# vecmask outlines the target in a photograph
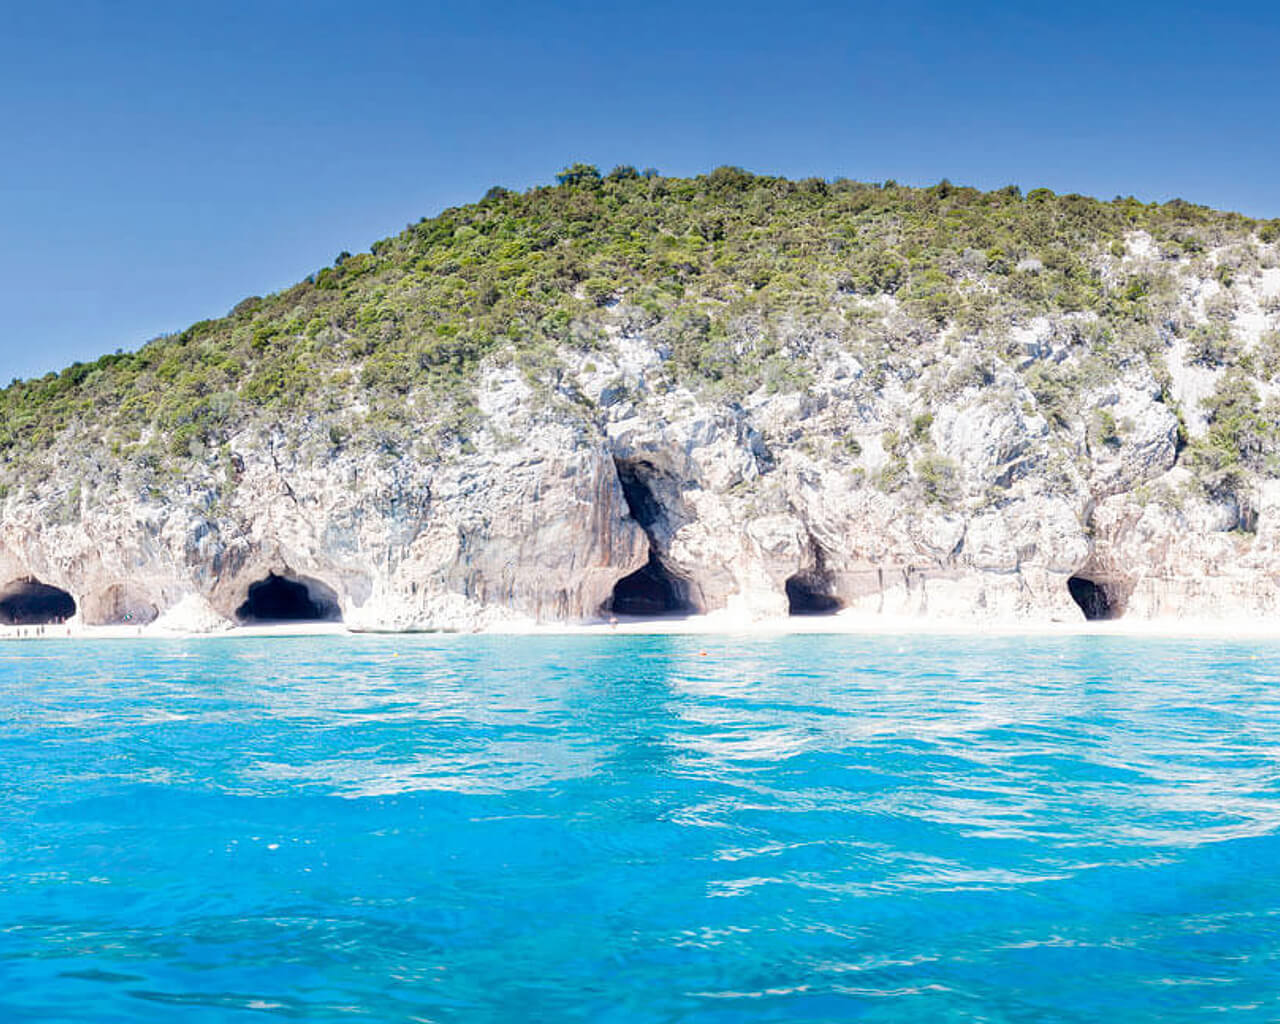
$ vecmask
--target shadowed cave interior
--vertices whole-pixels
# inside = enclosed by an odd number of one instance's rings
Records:
[[[642,568],[620,580],[614,587],[611,598],[606,603],[604,611],[620,615],[637,616],[650,616],[688,614],[694,610],[687,596],[687,585],[670,574],[651,551],[648,562]]]
[[[793,616],[833,614],[841,609],[843,603],[831,594],[831,581],[825,574],[812,572],[794,574],[785,581],[785,590],[788,601],[788,613]]]
[[[11,625],[40,625],[62,623],[76,614],[76,603],[70,594],[62,589],[44,584],[34,579],[12,581],[0,591],[0,623]]]
[[[237,619],[243,623],[271,623],[301,621],[341,621],[342,617],[337,595],[332,589],[315,580],[297,580],[271,573],[264,579],[250,585],[246,598],[236,611]]]
[[[1100,583],[1082,576],[1071,576],[1067,583],[1069,593],[1088,621],[1098,621],[1116,619],[1123,614],[1123,606],[1117,596],[1110,591],[1106,584]]]
[[[655,551],[653,527],[667,518],[667,513],[653,492],[648,480],[657,473],[655,467],[641,460],[615,459],[615,466],[630,514],[649,538],[650,550],[648,561],[643,567],[618,581],[602,610],[612,614],[644,617],[689,614],[697,610],[690,598],[688,582],[674,575],[665,567]]]

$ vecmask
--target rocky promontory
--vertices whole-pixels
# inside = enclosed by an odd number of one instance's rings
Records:
[[[976,189],[757,177],[728,167],[692,180],[573,166],[555,186],[518,194],[495,187],[481,202],[422,221],[278,295],[247,299],[224,319],[6,389],[0,399],[0,622],[158,623],[209,630],[244,622],[315,618],[380,629],[474,629],[517,617],[553,622],[735,610],[746,618],[855,611],[973,623],[1106,618],[1259,620],[1280,614],[1280,225],[1193,206]]]

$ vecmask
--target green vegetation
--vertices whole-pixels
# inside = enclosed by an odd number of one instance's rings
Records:
[[[1208,434],[1194,445],[1191,452],[1192,462],[1204,471],[1211,484],[1238,477],[1241,470],[1280,476],[1280,404],[1274,399],[1263,406],[1255,383],[1242,368],[1233,367],[1222,376],[1215,391],[1204,403],[1210,424]]]
[[[0,391],[0,456],[6,488],[39,475],[47,452],[68,434],[154,473],[179,472],[188,460],[228,466],[227,439],[247,422],[308,421],[331,446],[368,445],[394,455],[409,444],[440,452],[465,444],[475,416],[473,382],[482,359],[510,360],[544,388],[558,385],[565,350],[589,351],[601,341],[607,319],[646,334],[669,349],[668,378],[730,398],[756,390],[802,389],[811,377],[804,337],[835,337],[857,354],[872,382],[886,380],[925,340],[947,331],[973,349],[969,368],[945,387],[981,386],[1008,353],[1003,346],[1009,324],[1044,313],[1093,312],[1083,369],[1037,364],[1024,371],[1032,393],[1049,421],[1061,427],[1085,414],[1075,401],[1081,387],[1113,375],[1134,358],[1155,359],[1151,349],[1177,298],[1170,275],[1124,271],[1125,235],[1144,229],[1167,256],[1197,257],[1215,247],[1237,247],[1214,273],[1225,288],[1251,268],[1251,238],[1280,237],[1280,227],[1176,200],[1161,205],[1005,188],[988,193],[943,182],[930,188],[760,176],[727,166],[688,180],[622,165],[607,173],[576,163],[557,175],[557,185],[519,193],[492,187],[479,202],[425,219],[273,296],[248,298],[222,319],[197,323],[177,334]],[[1205,464],[1271,472],[1259,426],[1246,410],[1248,381],[1239,374],[1213,410],[1213,432],[1200,456]],[[1208,367],[1230,365],[1241,359],[1219,302],[1206,325],[1182,327],[1196,359]],[[894,487],[907,471],[908,448],[926,440],[931,420],[924,412],[884,446],[894,457],[878,481]],[[951,492],[955,468],[931,455],[916,463],[931,501]],[[890,337],[867,300],[890,295],[910,324]],[[1259,360],[1269,377],[1280,371],[1280,343],[1272,339]],[[1111,445],[1118,435],[1103,413],[1093,425],[1096,440]]]

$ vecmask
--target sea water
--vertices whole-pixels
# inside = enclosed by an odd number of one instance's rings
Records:
[[[1259,1021],[1280,1019],[1280,645],[1086,638],[376,637],[7,643],[0,648],[0,1021],[232,1021],[271,1017],[323,1021]]]

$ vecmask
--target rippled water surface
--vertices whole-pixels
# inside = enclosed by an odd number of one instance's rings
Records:
[[[320,1021],[1116,1021],[1280,1019],[1280,646],[1091,638],[1027,640],[816,637],[764,639],[667,637],[363,638],[7,643],[0,651],[0,1020],[219,1021],[271,1016]]]

